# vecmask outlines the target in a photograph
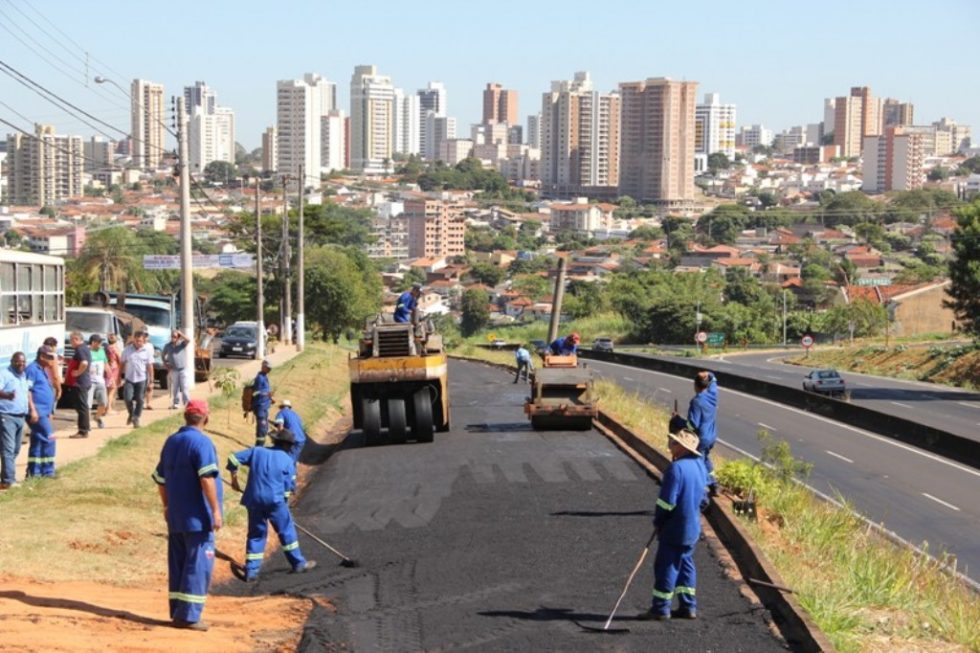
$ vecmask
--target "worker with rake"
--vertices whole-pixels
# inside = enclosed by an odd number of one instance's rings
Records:
[[[283,551],[292,568],[293,573],[305,573],[316,566],[316,561],[305,559],[300,549],[296,530],[287,501],[295,489],[295,463],[289,452],[296,439],[291,430],[283,429],[270,432],[273,443],[272,447],[253,447],[230,455],[226,467],[231,473],[231,486],[241,493],[237,475],[240,466],[249,466],[249,476],[240,502],[248,511],[248,531],[246,547],[245,582],[256,581],[263,560],[269,522],[279,537]]]

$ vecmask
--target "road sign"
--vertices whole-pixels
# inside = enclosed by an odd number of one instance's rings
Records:
[[[722,332],[708,332],[707,343],[708,345],[714,347],[720,347],[724,346],[725,340],[725,334]]]
[[[805,335],[801,340],[801,343],[804,348],[811,348],[814,343],[813,337],[809,335]]]
[[[247,269],[254,268],[255,264],[254,255],[246,253],[237,253],[235,254],[205,255],[200,254],[192,256],[192,264],[194,269],[211,268],[236,269]],[[148,270],[180,270],[180,255],[143,255],[143,269]]]
[[[708,333],[703,331],[699,331],[696,335],[696,342],[701,344],[705,343],[708,339]]]

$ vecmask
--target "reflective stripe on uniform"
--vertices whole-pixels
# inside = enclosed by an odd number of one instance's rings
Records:
[[[216,464],[210,464],[203,467],[198,470],[198,475],[203,476],[208,473],[213,471],[215,472],[219,471]]]
[[[693,596],[696,595],[696,591],[694,587],[681,586],[677,586],[674,591],[678,594],[685,594]]]
[[[206,599],[206,595],[196,595],[177,592],[170,592],[168,597],[172,600],[184,601],[189,603],[204,604]]]
[[[152,475],[153,480],[159,484],[163,485],[164,483],[165,485],[165,480],[163,476],[159,475],[155,470]]]
[[[661,592],[656,589],[654,589],[652,593],[655,598],[666,600],[672,600],[674,592],[665,593],[667,592]]]
[[[55,462],[55,457],[28,457],[26,462],[32,463],[30,462],[37,463]]]
[[[228,463],[234,467],[238,468],[241,464],[241,462],[236,458],[234,454],[230,454],[228,457]]]
[[[283,551],[291,551],[297,549],[299,546],[298,540],[283,546]]]
[[[248,553],[250,554],[246,554],[246,559],[249,560],[262,560],[265,554],[261,553]]]
[[[669,503],[663,500],[658,498],[656,505],[661,508],[668,511],[672,511],[675,507],[675,505]]]

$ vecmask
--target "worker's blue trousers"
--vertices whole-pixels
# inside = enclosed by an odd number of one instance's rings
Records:
[[[248,536],[246,548],[246,578],[254,578],[258,573],[263,559],[269,522],[278,535],[285,555],[294,570],[302,569],[306,565],[306,561],[301,552],[295,527],[287,504],[284,502],[273,506],[254,508],[248,507]]]
[[[255,446],[265,446],[266,442],[266,438],[268,431],[269,405],[258,405],[253,407],[253,411],[256,422]]]
[[[37,422],[30,425],[30,440],[28,454],[26,476],[46,476],[50,477],[55,475],[56,441],[52,438],[53,433],[49,417],[39,417]]]
[[[654,563],[655,578],[652,603],[653,612],[666,615],[670,613],[673,597],[677,594],[679,601],[679,607],[684,610],[696,611],[696,571],[693,559],[694,546],[674,545],[662,542],[658,546]]]
[[[213,570],[215,551],[213,531],[173,532],[168,535],[168,569],[170,614],[172,619],[193,622],[199,621],[203,610]]]

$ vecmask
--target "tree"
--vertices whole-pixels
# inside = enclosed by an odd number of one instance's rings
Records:
[[[425,284],[427,280],[427,276],[425,270],[420,267],[412,267],[404,274],[400,288],[403,291],[411,289],[414,283]]]
[[[257,290],[257,283],[254,276],[243,272],[231,270],[223,270],[209,280],[199,284],[199,292],[208,295],[208,311],[218,317],[223,323],[228,324],[241,320],[255,320],[255,305]]]
[[[740,205],[729,204],[716,207],[715,209],[699,218],[695,230],[704,237],[708,243],[717,243],[730,244],[734,243],[739,234],[746,226],[749,220],[749,212],[747,208]]]
[[[877,221],[881,215],[883,207],[860,191],[852,191],[829,196],[824,204],[822,197],[822,210],[820,214],[824,226],[833,227],[840,224],[853,225],[862,222]]]
[[[78,281],[90,285],[101,286],[104,280],[107,290],[144,292],[159,290],[159,283],[142,268],[142,253],[148,253],[136,233],[126,227],[111,227],[90,233],[78,258],[77,277]]]
[[[664,234],[663,230],[651,225],[643,225],[629,233],[629,238],[633,240],[649,241],[656,240],[663,238]]]
[[[723,152],[714,152],[707,157],[707,165],[712,174],[716,173],[719,169],[726,169],[730,168],[731,163],[727,155]]]
[[[470,336],[484,328],[489,324],[489,313],[488,300],[486,292],[476,289],[469,289],[464,292],[462,298],[462,313],[461,330],[464,336]]]
[[[226,161],[220,160],[216,160],[208,163],[203,172],[206,181],[212,184],[219,183],[223,183],[237,176],[237,170],[235,165]]]
[[[943,303],[952,309],[965,330],[976,340],[980,340],[980,202],[975,202],[969,206],[956,210],[957,226],[950,238],[954,255],[948,266],[951,285],[946,291],[950,298]]]
[[[469,273],[472,278],[490,287],[496,287],[503,279],[506,273],[503,269],[488,263],[478,263],[471,268]]]
[[[972,174],[976,174],[980,173],[980,155],[969,158],[959,165],[959,170],[963,171],[964,170]]]
[[[380,278],[370,261],[355,250],[332,246],[309,247],[305,259],[305,279],[307,296],[316,299],[306,304],[307,314],[318,336],[323,339],[332,339],[335,343],[345,330],[362,326],[365,319],[378,312],[381,296]]]
[[[926,178],[930,181],[942,181],[948,178],[950,173],[948,169],[942,166],[936,166],[930,170]]]

